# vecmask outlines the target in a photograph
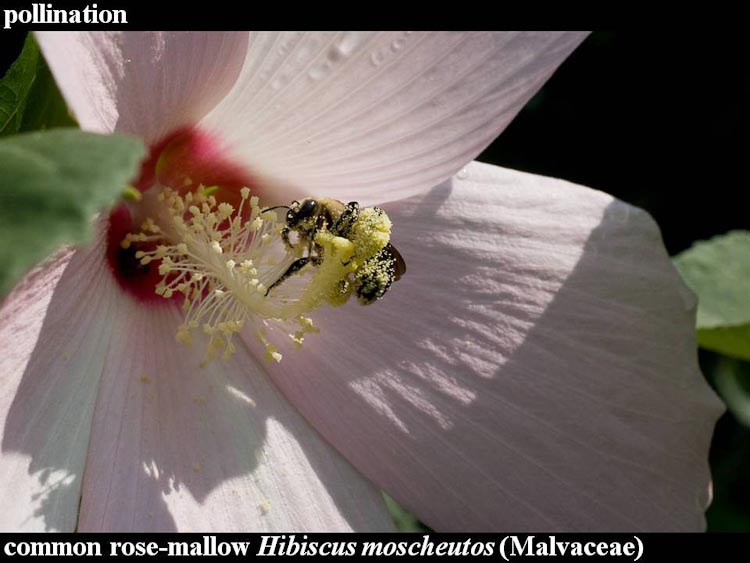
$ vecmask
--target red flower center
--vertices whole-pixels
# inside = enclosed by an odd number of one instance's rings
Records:
[[[139,176],[133,185],[142,193],[155,188],[168,187],[182,194],[195,190],[200,186],[217,187],[213,194],[217,200],[237,206],[241,198],[240,191],[243,187],[254,188],[251,176],[247,170],[226,158],[225,153],[218,141],[208,133],[192,128],[180,128],[150,147],[149,156],[142,164]],[[121,244],[127,234],[137,232],[150,210],[137,203],[122,203],[110,213],[107,245],[107,259],[113,274],[122,288],[135,297],[144,301],[165,302],[163,298],[155,294],[155,288],[163,276],[158,274],[159,261],[143,266],[135,256],[135,252],[153,250],[155,244],[147,242],[135,243],[124,249]]]

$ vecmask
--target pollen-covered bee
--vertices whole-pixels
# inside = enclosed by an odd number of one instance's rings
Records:
[[[321,230],[343,238],[350,239],[355,225],[360,218],[360,210],[358,202],[345,203],[331,198],[307,198],[301,201],[293,201],[290,206],[279,206],[287,209],[286,224],[281,233],[284,243],[291,249],[304,252],[305,255],[293,262],[285,272],[268,289],[266,294],[285,280],[309,264],[316,266],[321,263],[323,250],[315,241],[316,236]],[[405,261],[395,247],[389,243],[363,265],[359,274],[355,279],[354,290],[362,304],[369,304],[381,298],[395,281],[399,280],[406,271]],[[371,208],[380,213],[385,213],[378,208]]]

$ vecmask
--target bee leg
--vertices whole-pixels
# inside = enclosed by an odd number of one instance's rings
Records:
[[[349,202],[332,227],[332,232],[338,236],[348,238],[353,225],[358,220],[359,214],[359,206],[358,202]]]
[[[303,268],[309,263],[315,266],[319,266],[322,262],[322,257],[318,256],[309,256],[300,258],[294,261],[279,279],[274,282],[265,292],[266,297],[272,289],[280,284],[285,280],[301,270]]]
[[[319,256],[322,251],[322,247],[314,242],[314,239],[310,239],[307,250],[308,256],[312,256],[313,254],[313,250]]]
[[[294,261],[282,275],[272,285],[268,287],[264,295],[267,296],[272,289],[280,284],[285,280],[305,267],[312,259],[308,257],[303,257]],[[312,260],[314,264],[318,260],[314,258]]]
[[[284,243],[288,248],[293,249],[294,247],[289,238],[290,233],[291,231],[289,227],[284,227],[281,232],[281,237]]]

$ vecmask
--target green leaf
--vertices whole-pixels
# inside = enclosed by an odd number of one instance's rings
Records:
[[[730,411],[741,424],[750,428],[750,363],[720,356],[713,371],[714,382],[719,393],[726,403]]]
[[[388,510],[398,531],[403,532],[431,532],[431,530],[418,520],[416,516],[406,510],[387,494],[382,492]]]
[[[145,149],[139,140],[119,135],[98,135],[71,129],[57,129],[52,131],[22,134],[0,140],[0,254],[0,298],[36,262],[46,257],[63,244],[85,242],[90,239],[91,221],[96,212],[113,204],[124,187],[136,174]]]
[[[707,241],[697,243],[690,249],[675,257],[674,262],[687,284],[698,296],[697,332],[698,342],[702,347],[741,359],[750,359],[750,231],[734,231]]]
[[[706,349],[722,353],[736,358],[750,360],[750,324],[743,325],[710,329],[698,329],[697,334],[697,339],[700,346]]]
[[[77,123],[70,113],[66,103],[59,90],[46,62],[43,57],[38,56],[36,77],[28,95],[21,122],[19,132],[24,132],[63,127],[76,127]]]
[[[28,34],[21,53],[0,82],[0,137],[22,132],[54,128],[75,126],[76,122],[69,113],[67,106],[41,53],[32,34]]]
[[[708,531],[750,531],[750,513],[748,503],[750,490],[747,485],[747,477],[750,472],[750,363],[716,354],[703,354],[701,360],[701,366],[718,391],[733,416],[724,416],[718,421],[710,454],[710,458],[714,497],[707,513]]]
[[[20,130],[22,120],[28,96],[36,77],[39,61],[42,57],[32,35],[28,34],[23,49],[17,60],[11,66],[4,77],[0,81],[0,135],[8,135],[16,133]]]

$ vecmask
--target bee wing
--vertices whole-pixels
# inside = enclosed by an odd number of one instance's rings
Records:
[[[385,248],[393,257],[395,261],[395,281],[399,280],[406,272],[406,264],[404,259],[397,249],[392,244],[388,243]]]

